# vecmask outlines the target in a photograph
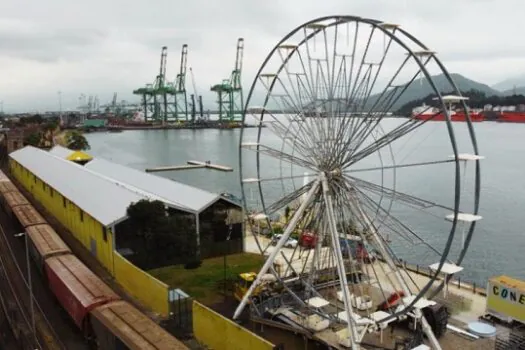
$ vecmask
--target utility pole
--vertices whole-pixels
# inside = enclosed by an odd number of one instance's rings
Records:
[[[62,117],[62,92],[60,91],[58,91],[59,108],[59,115],[61,119]]]

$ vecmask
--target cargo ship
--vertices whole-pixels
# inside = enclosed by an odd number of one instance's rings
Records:
[[[435,107],[429,106],[423,103],[423,105],[413,108],[411,117],[414,119],[430,121],[446,121],[446,113],[442,110]],[[454,106],[464,101],[468,100],[468,97],[453,95],[442,96],[442,100],[446,105],[451,122],[467,122],[467,115],[463,109],[459,110],[455,109]],[[469,114],[471,122],[480,122],[486,120],[481,110],[477,110],[471,109],[467,106],[469,110]],[[437,96],[434,100],[438,100]]]
[[[502,122],[524,123],[525,123],[525,112],[513,111],[505,111],[499,113],[499,117],[495,121]]]
[[[414,119],[432,121],[445,121],[446,117],[445,113],[441,110],[437,108],[425,105],[420,106],[416,107],[412,110],[412,118]],[[448,113],[452,122],[467,122],[467,117],[464,111],[458,111],[451,109],[449,109]],[[475,110],[471,110],[469,114],[472,122],[480,122],[485,120],[484,114],[480,111]]]

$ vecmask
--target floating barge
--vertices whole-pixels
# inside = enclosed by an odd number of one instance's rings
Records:
[[[168,171],[185,170],[203,168],[207,168],[220,171],[229,172],[233,171],[232,167],[225,166],[223,165],[213,164],[209,161],[204,162],[193,160],[189,160],[186,164],[182,165],[166,166],[150,168],[145,169],[146,172],[159,172]]]

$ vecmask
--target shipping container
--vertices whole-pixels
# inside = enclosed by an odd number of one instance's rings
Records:
[[[44,269],[44,263],[45,259],[54,256],[71,253],[71,252],[67,245],[65,244],[52,227],[46,224],[34,225],[26,228],[26,233],[28,236],[29,247],[31,255],[39,267],[41,273]]]
[[[57,298],[59,302],[72,318],[76,325],[81,329],[86,330],[85,325],[86,315],[93,309],[110,301],[120,299],[118,295],[114,292],[79,260],[74,255],[68,254],[46,259],[44,265],[46,274],[50,288]]]
[[[96,340],[99,349],[117,350],[149,350],[188,349],[185,345],[170,334],[130,304],[124,301],[116,301],[98,307],[91,312],[91,324]]]
[[[486,308],[487,313],[506,322],[516,321],[525,324],[525,282],[506,276],[500,276],[494,277],[489,280],[487,290],[487,304]]]
[[[42,217],[38,211],[31,205],[21,205],[13,208],[13,213],[23,228],[26,228],[33,225],[38,225],[47,224],[46,220]]]

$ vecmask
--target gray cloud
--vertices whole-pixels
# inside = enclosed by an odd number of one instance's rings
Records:
[[[157,0],[153,3],[126,0],[75,2],[64,0],[49,0],[45,2],[20,0],[0,2],[0,97],[6,109],[41,108],[56,108],[56,91],[63,91],[64,106],[74,109],[80,93],[100,95],[101,100],[109,100],[113,91],[117,91],[122,98],[133,99],[131,90],[153,80],[158,70],[160,48],[165,45],[169,47],[168,72],[174,77],[178,69],[181,45],[186,43],[189,47],[188,64],[193,67],[199,91],[211,105],[212,97],[208,87],[229,75],[234,63],[236,38],[245,37],[244,82],[246,88],[250,85],[256,71],[269,50],[285,35],[295,27],[313,18],[328,15],[354,15],[373,18],[400,24],[431,48],[436,51],[449,70],[486,83],[494,83],[525,71],[525,49],[515,38],[521,34],[522,15],[525,11],[525,3],[521,0],[444,0],[437,2],[414,0],[342,0],[320,1],[316,0],[260,1],[231,0],[215,1],[196,0],[182,3],[171,0]]]
[[[8,25],[2,26],[0,21],[0,54],[16,58],[46,62],[52,62],[61,59],[77,59],[85,57],[89,50],[99,42],[105,38],[105,34],[101,30],[95,29],[84,29],[50,28],[43,25],[38,26],[24,23],[19,23],[15,25]]]

